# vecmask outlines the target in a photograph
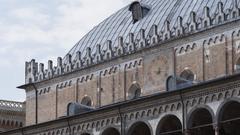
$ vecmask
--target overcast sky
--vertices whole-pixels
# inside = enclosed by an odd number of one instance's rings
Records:
[[[24,90],[16,89],[17,86],[24,84],[25,61],[30,61],[33,57],[38,62],[46,63],[50,59],[56,60],[58,56],[64,56],[82,36],[107,17],[132,1],[133,0],[0,0],[0,63],[0,80],[1,88],[0,99],[21,101],[25,101],[25,94]]]

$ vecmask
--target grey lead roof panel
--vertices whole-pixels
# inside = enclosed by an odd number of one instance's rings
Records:
[[[80,40],[69,52],[74,58],[77,51],[81,51],[84,57],[85,51],[87,47],[91,47],[93,51],[97,44],[101,44],[103,49],[105,49],[105,43],[107,40],[111,40],[114,46],[117,46],[117,40],[119,36],[123,37],[125,42],[129,42],[127,37],[129,33],[134,33],[135,38],[141,29],[145,29],[147,35],[151,29],[154,24],[158,25],[158,31],[162,31],[164,26],[164,22],[167,20],[171,22],[171,28],[177,25],[177,17],[182,15],[183,19],[183,24],[184,24],[190,21],[190,12],[195,11],[198,17],[203,17],[203,10],[205,6],[209,7],[211,11],[212,16],[217,9],[218,2],[222,2],[224,5],[224,10],[228,9],[228,8],[232,7],[232,0],[140,0],[141,4],[146,5],[150,7],[150,11],[144,18],[137,22],[133,24],[131,13],[128,9],[129,5],[121,9],[106,19],[95,27]]]

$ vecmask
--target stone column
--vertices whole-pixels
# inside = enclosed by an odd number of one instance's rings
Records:
[[[217,125],[214,126],[215,135],[220,135],[219,132],[219,126]]]

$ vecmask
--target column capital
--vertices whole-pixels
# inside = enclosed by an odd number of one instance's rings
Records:
[[[220,127],[219,129],[219,124],[215,123],[217,124],[213,124],[213,128],[215,132],[215,135],[219,135],[219,131]]]

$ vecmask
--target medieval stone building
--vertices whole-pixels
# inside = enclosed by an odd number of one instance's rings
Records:
[[[134,2],[120,10],[95,27],[80,40],[69,52],[64,58],[58,57],[56,67],[50,59],[46,70],[43,64],[39,64],[34,60],[26,63],[26,83],[18,88],[26,90],[26,127],[4,133],[4,135],[184,135],[240,135],[240,74],[240,20],[239,0],[144,0]]]
[[[4,100],[0,100],[0,133],[9,130],[23,127],[25,123],[25,104],[20,102],[8,101]]]

